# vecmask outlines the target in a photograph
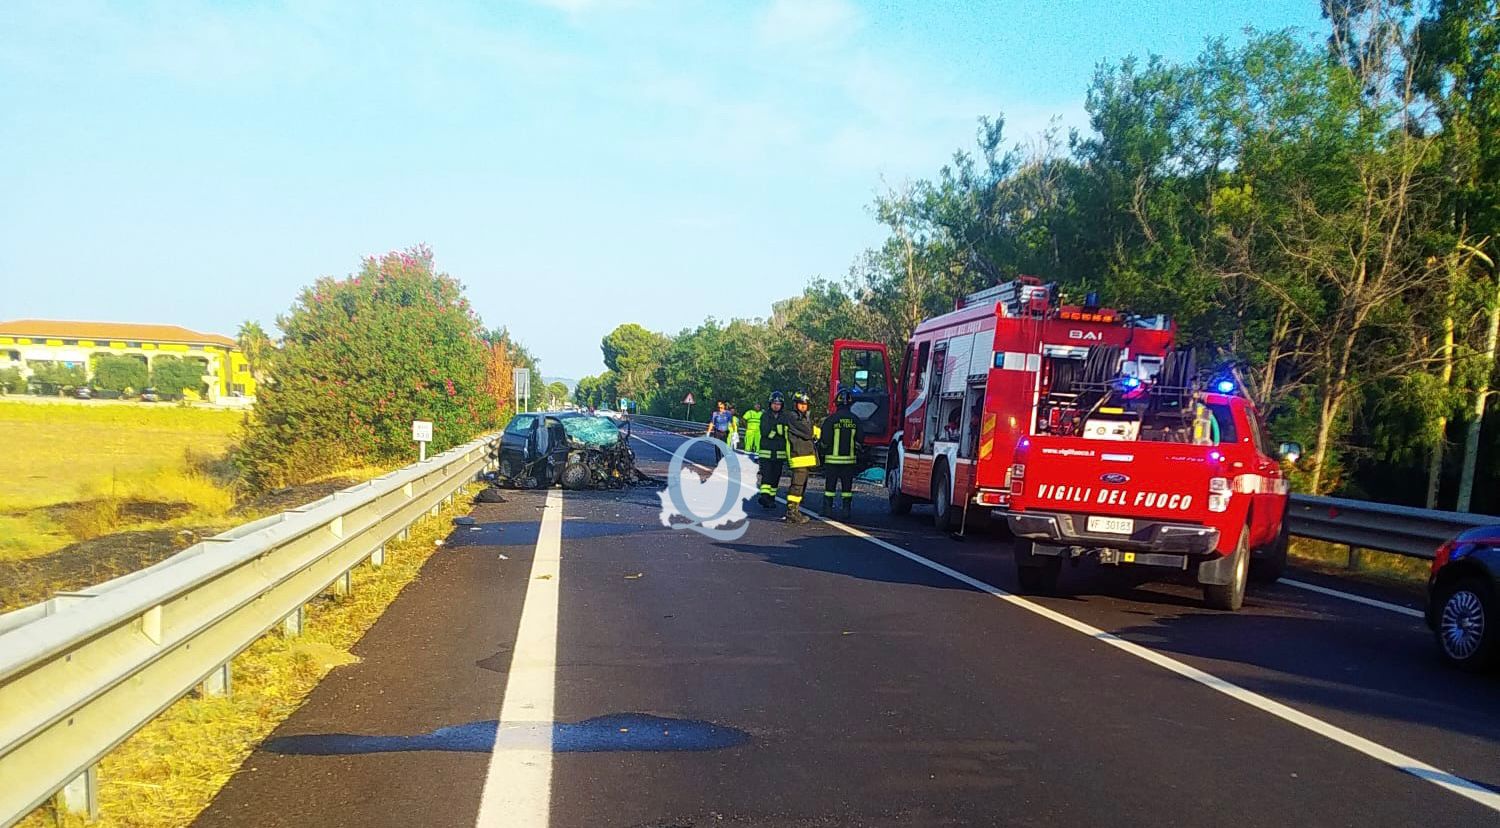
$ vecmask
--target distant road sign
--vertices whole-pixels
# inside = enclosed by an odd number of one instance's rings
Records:
[[[513,379],[517,398],[530,398],[530,368],[515,368],[513,371]]]
[[[683,400],[683,404],[688,405],[692,405],[696,402],[693,395],[690,391]]]

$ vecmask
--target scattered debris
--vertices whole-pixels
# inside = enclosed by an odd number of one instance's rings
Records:
[[[499,553],[498,555],[498,559],[503,560],[509,560],[509,557],[503,553]]]
[[[639,572],[632,574],[627,574],[623,577],[628,580],[636,580],[642,578],[644,574],[643,572]]]
[[[462,516],[457,516],[452,519],[453,524],[461,526],[473,526],[477,523],[476,519],[471,516],[464,515]]]
[[[501,503],[508,502],[508,499],[503,496],[496,485],[492,485],[480,491],[475,497],[475,502],[490,503]]]
[[[434,546],[443,546],[445,541],[440,538],[433,541]]]

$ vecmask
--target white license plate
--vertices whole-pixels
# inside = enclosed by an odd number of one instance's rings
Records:
[[[1087,531],[1094,532],[1129,535],[1133,533],[1134,527],[1134,519],[1112,517],[1090,516],[1087,521]]]

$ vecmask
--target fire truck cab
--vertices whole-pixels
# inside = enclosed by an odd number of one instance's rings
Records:
[[[931,502],[938,527],[955,529],[968,507],[982,507],[1005,519],[1016,538],[1016,560],[1022,587],[1040,591],[1055,589],[1062,561],[1093,554],[1103,563],[1154,566],[1195,575],[1211,605],[1238,609],[1251,557],[1260,556],[1256,570],[1274,580],[1284,563],[1286,482],[1253,406],[1232,375],[1200,372],[1191,351],[1176,350],[1176,325],[1163,316],[1140,316],[1102,307],[1091,295],[1082,306],[1061,305],[1052,287],[1026,276],[961,299],[954,311],[922,322],[905,346],[900,373],[888,380],[886,347],[875,342],[836,341],[831,395],[841,388],[853,390],[871,459],[884,461],[890,512],[907,513],[914,502]]]

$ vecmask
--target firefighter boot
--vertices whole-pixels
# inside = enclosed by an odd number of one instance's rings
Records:
[[[852,519],[852,498],[844,498],[842,502],[842,518],[847,521]]]
[[[806,524],[810,519],[801,513],[799,502],[791,502],[788,506],[786,513],[781,520],[795,525]]]

